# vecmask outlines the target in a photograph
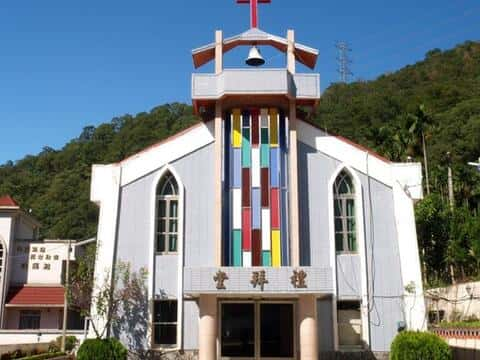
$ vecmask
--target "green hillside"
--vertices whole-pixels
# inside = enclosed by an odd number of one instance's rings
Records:
[[[480,201],[480,173],[465,164],[480,157],[480,42],[467,42],[449,51],[431,50],[422,61],[372,81],[359,81],[348,84],[334,84],[325,91],[318,109],[311,120],[330,131],[347,137],[378,152],[395,161],[406,161],[407,155],[420,162],[423,158],[421,134],[425,135],[429,166],[431,195],[417,207],[419,237],[428,281],[432,283],[451,280],[450,265],[455,266],[453,278],[477,276],[480,260],[480,230],[476,216]],[[43,223],[42,235],[46,237],[83,238],[96,234],[97,208],[89,202],[89,188],[91,165],[95,163],[108,163],[117,161],[191,125],[196,121],[190,106],[182,104],[168,104],[134,116],[126,115],[99,126],[85,128],[78,138],[72,140],[59,151],[46,146],[40,154],[0,166],[0,194],[10,194]],[[456,206],[459,210],[452,214],[447,207],[447,152],[451,153],[450,159],[453,169]]]

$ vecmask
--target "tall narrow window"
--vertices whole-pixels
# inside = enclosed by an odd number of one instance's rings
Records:
[[[356,252],[357,250],[356,228],[355,217],[355,191],[351,177],[349,173],[343,170],[338,176],[334,184],[334,206],[335,228],[335,234],[336,252]]]
[[[154,304],[153,329],[154,334],[153,335],[154,345],[164,347],[168,347],[176,345],[177,341],[177,300],[162,300],[160,301],[155,301]]]
[[[173,175],[168,171],[162,178],[157,186],[156,197],[156,251],[159,253],[173,253],[177,251],[178,231],[178,219],[179,197],[178,184]]]

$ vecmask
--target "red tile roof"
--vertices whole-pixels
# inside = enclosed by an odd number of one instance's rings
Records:
[[[12,197],[8,195],[3,195],[5,196],[0,196],[0,207],[20,207]]]
[[[24,286],[20,287],[11,287],[9,290],[6,302],[9,305],[14,305],[18,306],[27,305],[63,305],[64,301],[64,288],[61,286],[48,287],[42,286]]]

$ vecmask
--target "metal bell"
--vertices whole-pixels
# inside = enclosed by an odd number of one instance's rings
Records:
[[[262,56],[259,50],[256,46],[254,46],[250,49],[248,57],[246,60],[246,65],[257,67],[265,64],[265,61]]]

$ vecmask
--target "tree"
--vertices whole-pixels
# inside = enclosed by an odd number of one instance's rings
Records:
[[[146,286],[147,270],[143,268],[133,272],[129,263],[120,261],[114,268],[113,273],[107,270],[100,286],[94,288],[94,272],[95,256],[93,247],[89,247],[80,260],[72,273],[69,296],[71,306],[81,311],[82,315],[93,320],[89,323],[98,339],[108,336],[111,329],[120,329],[127,323],[138,323],[139,319],[133,320],[133,317],[142,316],[143,322],[147,320],[146,312],[148,308],[148,290]],[[102,321],[104,325],[100,329],[97,325],[97,321]],[[95,311],[92,313],[92,303]]]

